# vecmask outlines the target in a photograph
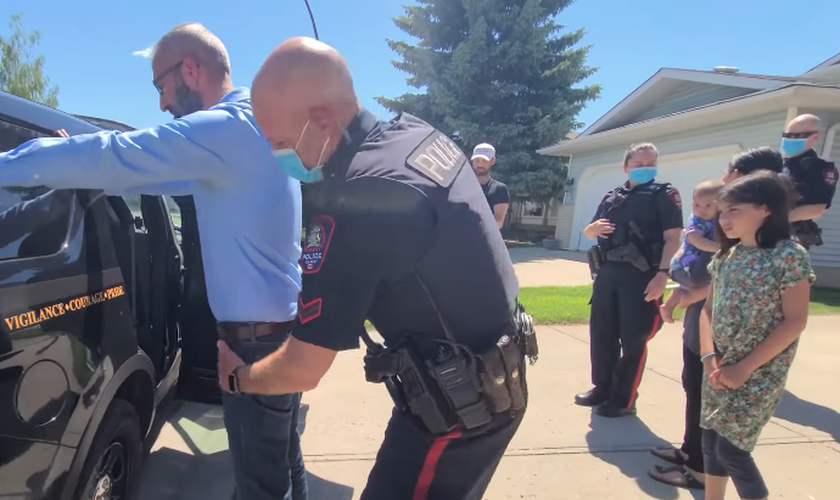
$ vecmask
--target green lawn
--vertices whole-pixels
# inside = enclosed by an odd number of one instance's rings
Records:
[[[541,324],[579,324],[588,322],[590,309],[588,304],[592,289],[591,285],[567,287],[526,287],[521,289],[519,297],[527,312],[533,316],[535,322]],[[810,314],[840,314],[840,291],[816,288],[812,292]],[[683,311],[678,309],[675,317],[681,320]]]

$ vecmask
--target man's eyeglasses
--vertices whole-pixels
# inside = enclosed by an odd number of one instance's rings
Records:
[[[806,131],[804,132],[786,132],[782,133],[782,137],[788,139],[805,139],[813,135],[818,133],[818,131]]]
[[[183,63],[183,60],[174,65],[169,68],[154,78],[152,83],[159,94],[163,95],[163,88],[161,87],[159,82],[169,74],[175,71],[179,70]]]

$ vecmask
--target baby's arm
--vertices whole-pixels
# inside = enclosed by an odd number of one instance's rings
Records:
[[[696,227],[690,226],[686,231],[686,238],[690,243],[701,251],[710,252],[717,252],[720,247],[718,243],[703,236],[703,232]]]

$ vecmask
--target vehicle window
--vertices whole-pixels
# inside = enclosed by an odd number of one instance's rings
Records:
[[[66,238],[69,227],[69,217],[73,196],[73,190],[54,190],[44,187],[10,187],[0,187],[0,260],[50,255],[59,251]],[[28,128],[0,120],[0,152],[6,152],[27,141],[44,135]]]
[[[181,213],[180,208],[172,196],[166,195],[165,198],[165,202],[173,227],[174,227],[177,241],[180,245],[182,241],[181,229],[182,223]]]
[[[131,213],[133,218],[143,220],[143,216],[141,202],[141,194],[122,195],[122,197],[124,200]],[[142,224],[142,227],[145,227],[145,224]]]

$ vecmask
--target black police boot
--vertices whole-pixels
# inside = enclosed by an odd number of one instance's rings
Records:
[[[593,388],[583,393],[575,395],[574,401],[576,405],[591,407],[600,405],[608,400],[608,394],[596,388]]]
[[[619,406],[611,402],[607,401],[595,407],[594,411],[597,415],[609,418],[616,418],[636,415],[636,410],[635,405],[629,408]]]

